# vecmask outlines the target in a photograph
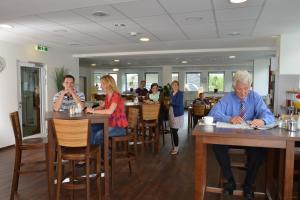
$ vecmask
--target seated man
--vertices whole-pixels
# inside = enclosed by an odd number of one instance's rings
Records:
[[[145,88],[146,82],[147,81],[143,80],[140,82],[140,87],[136,89],[136,94],[137,92],[138,96],[147,96],[148,92],[149,91]]]
[[[72,106],[80,104],[81,108],[84,108],[84,105],[85,97],[83,93],[75,90],[74,86],[75,78],[71,75],[65,75],[63,84],[64,89],[57,93],[55,95],[53,98],[53,110],[55,111],[66,110],[70,108]]]
[[[274,116],[267,107],[260,95],[250,89],[252,82],[252,76],[246,71],[237,71],[233,79],[233,84],[234,92],[231,92],[222,98],[210,111],[209,115],[214,117],[214,121],[228,122],[234,124],[239,124],[247,120],[253,127],[263,126],[265,124],[270,124],[274,123]],[[264,148],[246,147],[247,159],[247,171],[243,186],[244,196],[249,200],[254,198],[254,194],[252,190],[252,185],[254,184],[256,175],[265,157],[266,152]],[[224,195],[232,195],[236,187],[230,164],[230,159],[228,153],[229,145],[214,145],[213,148],[217,160],[220,165],[225,178],[228,182],[224,184]]]

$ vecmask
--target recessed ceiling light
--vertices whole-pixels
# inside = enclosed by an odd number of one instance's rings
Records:
[[[243,3],[247,1],[248,0],[229,0],[229,2],[234,4]]]
[[[150,39],[146,37],[141,37],[139,40],[143,42],[147,42],[151,40]]]
[[[14,27],[12,25],[4,24],[0,24],[0,28],[3,28],[10,29]]]
[[[131,65],[131,63],[129,62],[126,64]]]
[[[132,36],[136,36],[142,34],[138,32],[130,32],[129,35]]]
[[[118,68],[114,68],[114,69],[112,70],[116,72],[120,70]]]
[[[231,59],[235,59],[237,57],[233,55],[232,55],[227,58]]]
[[[94,66],[92,67],[96,66],[96,63],[92,63],[91,66]]]
[[[109,16],[108,15],[108,14],[102,11],[97,11],[92,14],[93,15],[99,17]]]
[[[184,19],[187,21],[192,22],[200,21],[203,20],[203,17],[188,17]]]
[[[180,62],[183,64],[187,64],[189,62],[185,60],[184,60]]]
[[[123,27],[127,26],[123,23],[117,23],[115,24],[114,25],[114,26],[119,27]]]
[[[114,62],[120,62],[120,60],[118,59],[114,59]]]
[[[228,33],[228,35],[233,36],[239,36],[240,34],[240,32],[230,32],[232,33]]]

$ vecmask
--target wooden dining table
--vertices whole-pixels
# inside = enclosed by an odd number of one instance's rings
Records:
[[[46,112],[46,119],[48,122],[48,148],[47,159],[48,181],[48,191],[49,199],[55,199],[55,180],[56,178],[54,173],[54,169],[55,155],[54,156],[55,149],[55,145],[54,128],[51,122],[52,119],[63,119],[67,120],[80,119],[90,119],[92,124],[98,123],[102,123],[104,126],[104,132],[103,130],[104,136],[104,189],[105,199],[110,199],[110,189],[109,156],[109,141],[108,124],[108,120],[110,116],[109,114],[87,114],[83,112],[78,114],[71,115],[66,111],[61,112]]]
[[[208,186],[206,185],[207,175],[207,145],[210,144],[233,145],[241,146],[258,147],[280,149],[284,152],[283,167],[283,178],[282,182],[283,186],[283,191],[279,186],[278,190],[282,200],[292,200],[293,186],[294,165],[295,153],[295,142],[300,140],[300,131],[294,132],[290,132],[284,129],[276,128],[265,130],[244,129],[224,128],[218,128],[213,125],[197,125],[194,129],[192,134],[195,136],[195,200],[203,200],[206,192],[208,191]],[[279,161],[275,164],[279,165]]]

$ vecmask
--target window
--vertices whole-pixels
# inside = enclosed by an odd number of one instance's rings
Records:
[[[146,86],[145,87],[149,90],[151,86],[152,83],[158,83],[158,73],[145,73]]]
[[[221,91],[223,92],[224,90],[224,72],[209,72],[208,77],[209,80],[208,91],[211,92]]]
[[[100,83],[101,73],[94,73],[93,78],[93,86],[96,86],[97,88],[97,90],[101,90]]]
[[[117,73],[109,73],[110,76],[112,76],[116,83],[117,86]]]
[[[187,73],[186,74],[186,78],[185,91],[198,91],[198,90],[200,86],[201,81],[200,78],[201,73],[195,72],[189,72]]]
[[[138,74],[128,74],[130,73],[126,74],[126,90],[129,91],[131,87],[132,88],[134,89],[138,88]]]
[[[179,81],[179,73],[178,72],[174,72],[173,74],[172,72],[172,81],[176,80]]]

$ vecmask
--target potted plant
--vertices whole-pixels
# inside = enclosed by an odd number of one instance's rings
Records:
[[[61,68],[55,68],[54,80],[55,80],[57,91],[61,91],[63,89],[63,85],[62,85],[64,77],[68,72],[68,70],[63,67],[59,67]]]

